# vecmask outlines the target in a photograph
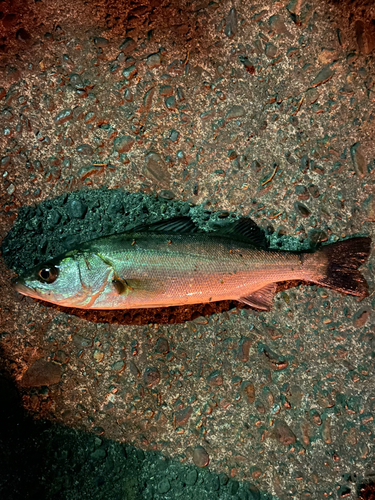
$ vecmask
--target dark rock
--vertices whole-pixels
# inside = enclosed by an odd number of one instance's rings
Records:
[[[295,443],[296,441],[296,436],[284,420],[276,420],[275,424],[274,425],[273,434],[276,440],[277,439],[282,444],[287,446]]]
[[[249,57],[241,56],[240,54],[239,59],[240,61],[244,66],[247,72],[251,74],[255,74],[255,68],[248,58]]]
[[[136,43],[132,38],[128,37],[122,42],[122,43],[119,47],[119,49],[123,51],[125,54],[129,53],[135,49],[136,47]]]
[[[163,190],[159,192],[159,197],[171,201],[169,200],[173,200],[175,198],[175,194],[172,191],[168,190]]]
[[[239,347],[238,358],[240,361],[245,362],[249,361],[249,351],[251,346],[253,342],[251,338],[247,337],[242,337],[239,343]]]
[[[255,387],[253,383],[249,381],[243,381],[241,385],[240,389],[242,393],[246,396],[247,401],[252,404],[255,400]]]
[[[80,75],[76,73],[72,73],[70,76],[70,82],[73,87],[77,89],[84,89],[85,87],[85,86],[82,79]]]
[[[87,206],[82,202],[79,200],[73,200],[69,203],[68,208],[68,210],[71,217],[79,219],[83,218],[87,210]]]
[[[331,68],[331,64],[328,64],[322,68],[314,79],[310,82],[311,87],[317,87],[325,83],[331,79],[335,73],[335,71]]]
[[[168,109],[172,110],[176,109],[176,100],[174,96],[173,95],[168,97],[165,100],[165,104]]]
[[[159,90],[159,94],[162,96],[167,97],[172,95],[173,93],[173,87],[169,85],[162,85]]]
[[[135,141],[134,140],[131,136],[127,135],[126,136],[122,136],[118,137],[114,140],[114,148],[116,152],[122,153],[129,152],[133,146]]]
[[[169,138],[172,142],[177,142],[179,138],[179,132],[173,129],[172,129],[170,133]]]
[[[225,118],[227,119],[225,120],[230,120],[239,118],[245,116],[246,113],[244,107],[240,105],[234,105],[226,114]]]
[[[260,500],[261,497],[260,492],[257,487],[253,485],[249,485],[249,500]]]
[[[73,118],[73,114],[71,109],[67,108],[58,113],[54,120],[57,126],[65,123]]]
[[[3,167],[7,167],[10,163],[11,159],[10,156],[5,156],[1,159],[0,164]]]
[[[196,483],[198,476],[197,470],[193,469],[189,471],[188,471],[185,477],[185,481],[186,485],[191,486],[192,486]]]
[[[265,55],[270,59],[272,59],[276,57],[278,50],[276,46],[273,43],[269,42],[265,44]]]
[[[82,167],[77,174],[78,176],[82,181],[89,177],[103,173],[105,168],[104,166],[99,166],[90,165]]]
[[[354,326],[357,328],[364,326],[370,316],[371,310],[370,308],[365,306],[355,313],[354,318]]]
[[[137,73],[137,69],[134,64],[129,67],[124,69],[122,73],[122,74],[127,80],[131,80]]]
[[[155,54],[151,54],[147,57],[146,62],[148,66],[151,69],[160,66],[161,62],[161,57],[159,53],[153,53]]]
[[[366,161],[363,155],[362,149],[360,143],[358,142],[351,146],[350,151],[352,161],[355,171],[358,176],[362,178],[366,173]]]
[[[307,200],[310,196],[310,194],[305,186],[301,185],[296,185],[295,188],[295,194],[299,196],[297,197],[301,200]]]
[[[21,380],[21,385],[24,387],[30,387],[47,386],[59,383],[61,378],[62,370],[60,365],[50,362],[40,358],[33,363],[27,370],[24,374]]]
[[[87,113],[86,114],[84,120],[86,124],[92,123],[96,118],[96,113],[92,111]]]
[[[133,95],[130,89],[126,89],[124,93],[124,97],[125,101],[130,102],[134,101],[133,100]]]
[[[176,412],[175,413],[174,417],[176,426],[182,426],[186,424],[189,420],[193,412],[193,408],[190,406],[188,407]]]
[[[155,351],[160,354],[167,354],[169,351],[169,345],[168,340],[164,337],[159,337],[157,340],[155,347]]]
[[[92,147],[88,144],[83,144],[81,145],[80,145],[76,148],[77,152],[83,155],[92,156],[94,152]]]
[[[319,189],[316,185],[312,184],[309,184],[307,188],[310,194],[313,198],[318,198],[320,194]]]
[[[311,215],[311,213],[309,209],[304,205],[302,203],[296,202],[294,203],[294,207],[297,213],[301,216],[305,218]]]
[[[275,14],[268,19],[268,23],[271,29],[277,33],[279,34],[288,32],[287,31],[284,22],[282,18],[279,14]]]
[[[161,480],[158,485],[158,490],[161,494],[165,494],[166,493],[170,490],[171,486],[169,480],[166,478],[165,478]]]
[[[153,367],[147,367],[145,371],[143,377],[143,379],[147,387],[152,387],[158,384],[160,380],[160,373],[157,368]]]
[[[223,377],[220,371],[219,370],[215,370],[207,377],[207,381],[209,385],[214,386],[219,386],[223,384]]]
[[[102,48],[108,45],[109,43],[108,39],[107,39],[103,37],[95,37],[94,40],[95,45],[98,47]]]
[[[233,6],[230,10],[228,15],[226,19],[226,24],[224,30],[225,35],[229,37],[234,37],[237,33],[238,26],[237,25],[237,12],[236,10]]]
[[[144,175],[154,180],[158,183],[164,186],[169,186],[170,180],[170,175],[165,164],[163,160],[159,154],[154,152],[152,152],[146,155],[146,165],[144,169]]]

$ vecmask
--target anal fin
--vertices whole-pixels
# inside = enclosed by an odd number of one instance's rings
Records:
[[[245,303],[257,309],[268,311],[272,309],[273,300],[276,290],[276,283],[268,283],[268,284],[257,290],[249,295],[245,297],[241,297],[237,300],[240,302]]]

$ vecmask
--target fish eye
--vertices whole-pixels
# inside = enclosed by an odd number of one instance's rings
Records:
[[[57,279],[58,275],[58,268],[54,266],[50,266],[48,267],[43,267],[43,268],[39,270],[38,274],[39,278],[39,281],[50,284],[54,282]]]

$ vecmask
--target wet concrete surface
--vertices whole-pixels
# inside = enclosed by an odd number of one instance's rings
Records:
[[[370,296],[362,301],[314,286],[280,287],[272,311],[265,313],[227,303],[161,309],[97,313],[64,309],[17,295],[11,288],[11,278],[18,272],[93,237],[120,232],[132,226],[178,215],[190,215],[202,230],[215,230],[241,215],[251,216],[265,231],[273,248],[308,251],[321,241],[328,243],[356,234],[374,236],[375,208],[374,85],[375,9],[372,3],[288,2],[146,2],[49,3],[43,2],[1,3],[0,167],[1,179],[0,235],[2,239],[0,325],[2,392],[5,405],[2,446],[4,461],[22,463],[15,450],[22,450],[28,466],[37,464],[40,492],[47,498],[255,498],[301,499],[358,498],[361,483],[370,482],[374,474],[374,252],[363,270],[370,286]],[[34,472],[25,465],[25,474],[10,467],[1,486],[10,498],[24,498]],[[36,446],[47,459],[38,465],[32,451]],[[21,424],[10,433],[13,411]]]

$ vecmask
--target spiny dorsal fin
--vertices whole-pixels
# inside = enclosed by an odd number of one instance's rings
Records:
[[[225,228],[225,233],[222,235],[232,239],[254,244],[255,245],[262,248],[267,248],[267,241],[265,235],[263,231],[253,220],[249,218],[241,217],[227,228]]]
[[[135,227],[131,232],[145,232],[145,231],[162,233],[167,234],[173,233],[180,234],[191,234],[195,233],[199,230],[190,217],[186,216],[177,216],[172,218],[154,223],[147,225]]]
[[[220,230],[207,233],[218,236],[218,235],[235,240],[251,243],[256,246],[263,248],[267,248],[267,241],[263,230],[250,218],[241,217],[240,219]],[[135,227],[131,232],[134,233],[147,231],[168,234],[174,233],[179,234],[191,234],[201,232],[189,216],[177,216],[167,220],[157,222],[152,224]]]

